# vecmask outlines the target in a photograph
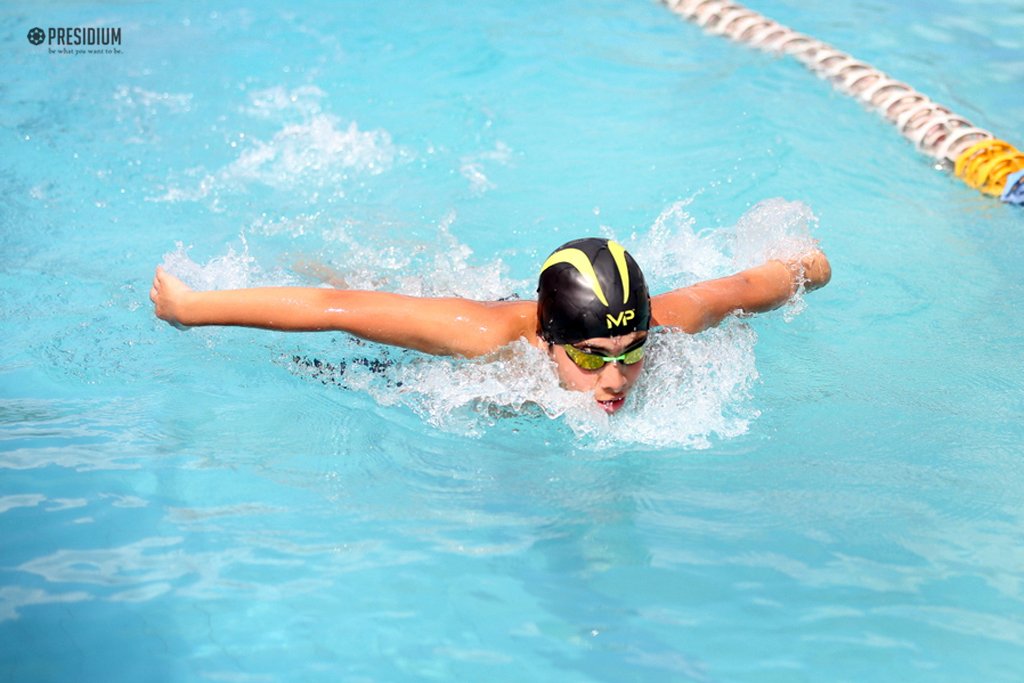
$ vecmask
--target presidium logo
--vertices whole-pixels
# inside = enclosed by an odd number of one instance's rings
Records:
[[[121,54],[122,33],[120,28],[75,27],[51,27],[46,29],[35,27],[28,31],[27,38],[32,45],[39,46],[46,42],[50,54]]]

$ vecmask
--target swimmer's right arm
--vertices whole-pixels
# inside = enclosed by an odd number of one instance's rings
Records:
[[[831,278],[831,266],[825,254],[816,248],[805,253],[786,261],[773,260],[727,277],[703,282],[652,297],[652,316],[655,324],[678,328],[690,333],[696,333],[717,325],[727,316],[734,313],[762,313],[784,305],[803,284],[805,291],[812,291],[827,285]]]
[[[384,292],[293,287],[271,287],[233,290],[195,291],[161,268],[157,268],[150,294],[157,317],[170,323],[185,326],[226,325],[285,331],[343,331],[371,341],[418,350],[429,354],[470,357],[485,354],[521,337],[531,338],[536,328],[536,304],[532,302],[481,302],[458,298],[419,298]]]

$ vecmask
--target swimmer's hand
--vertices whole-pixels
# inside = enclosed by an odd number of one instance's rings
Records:
[[[192,290],[178,278],[168,273],[158,266],[156,270],[149,297],[155,306],[155,315],[159,318],[182,330],[189,329],[182,321],[187,298],[192,294]]]
[[[819,249],[815,249],[786,264],[795,275],[794,280],[798,279],[803,282],[806,291],[812,291],[828,284],[831,278],[831,266],[825,254]]]

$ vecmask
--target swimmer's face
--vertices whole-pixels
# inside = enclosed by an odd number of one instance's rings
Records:
[[[600,369],[590,370],[583,369],[572,360],[561,344],[549,344],[549,353],[555,362],[561,383],[567,389],[594,392],[595,399],[604,410],[610,414],[619,410],[624,404],[628,394],[641,373],[644,363],[643,359],[629,365],[619,362],[607,362]],[[646,340],[647,331],[637,331],[623,336],[594,338],[571,344],[580,351],[607,357],[617,357],[635,348]]]

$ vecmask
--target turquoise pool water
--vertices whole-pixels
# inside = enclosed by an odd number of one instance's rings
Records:
[[[0,680],[9,681],[1019,681],[1024,675],[1024,395],[1021,243],[1024,215],[937,171],[887,124],[796,65],[703,34],[654,2],[401,3],[366,3],[79,4],[11,2],[0,8],[4,52],[0,91],[0,516]],[[154,319],[146,293],[158,262],[200,287],[312,283],[309,263],[326,264],[353,285],[429,294],[530,297],[537,265],[555,245],[582,234],[613,234],[634,251],[658,290],[726,272],[817,238],[833,260],[833,284],[778,313],[731,323],[694,338],[660,334],[637,403],[610,422],[558,388],[537,358],[462,364],[356,344],[342,336],[213,329],[179,332]],[[1024,145],[1024,4],[946,0],[904,3],[760,1],[752,8],[870,62],[1019,146]],[[52,54],[25,39],[33,26],[120,26],[121,54]],[[308,359],[346,363],[346,373],[309,371]],[[394,361],[377,374],[360,359]]]

